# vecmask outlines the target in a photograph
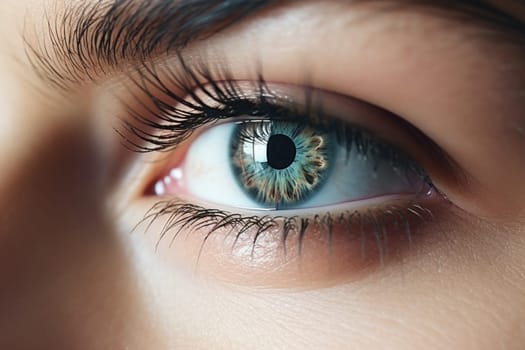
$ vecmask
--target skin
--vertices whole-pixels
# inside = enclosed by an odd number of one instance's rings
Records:
[[[436,219],[423,226],[417,242],[378,267],[366,269],[344,254],[345,240],[330,254],[319,248],[319,236],[309,235],[302,259],[279,255],[268,254],[276,239],[268,232],[255,259],[246,250],[251,240],[242,241],[233,254],[225,232],[212,236],[195,270],[195,260],[202,243],[202,233],[191,234],[172,245],[153,234],[162,227],[162,221],[155,223],[147,234],[131,230],[158,198],[144,195],[144,190],[183,153],[190,140],[167,157],[128,153],[112,129],[122,108],[110,92],[131,100],[126,77],[115,76],[66,95],[41,82],[28,63],[23,36],[12,28],[39,28],[44,0],[5,0],[0,3],[0,257],[0,349],[468,349],[522,349],[525,343],[525,192],[522,181],[525,176],[524,62],[525,49],[496,35],[467,40],[486,28],[474,23],[456,22],[450,14],[420,9],[401,9],[378,15],[372,5],[353,5],[341,1],[296,3],[269,10],[190,48],[198,53],[205,45],[212,53],[220,51],[233,68],[231,73],[240,80],[253,78],[251,62],[260,62],[267,82],[305,85],[305,66],[313,86],[370,102],[397,114],[424,132],[457,163],[453,170],[422,155],[414,155],[449,200],[437,199],[430,204]],[[493,2],[504,10],[521,13],[514,1]],[[28,39],[37,40],[43,33],[35,30]],[[177,64],[169,56],[161,64]],[[411,144],[393,136],[391,142]]]

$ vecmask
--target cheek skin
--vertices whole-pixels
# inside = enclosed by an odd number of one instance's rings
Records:
[[[152,272],[145,275],[144,283],[150,284],[160,305],[159,314],[174,326],[175,345],[206,349],[216,343],[216,348],[243,349],[249,344],[253,349],[276,348],[297,349],[312,348],[335,349],[351,347],[371,349],[417,349],[468,348],[485,349],[502,348],[519,349],[525,340],[522,332],[525,316],[520,311],[525,304],[523,274],[512,266],[523,266],[525,258],[521,253],[525,247],[522,231],[492,227],[473,218],[466,219],[459,216],[460,212],[447,221],[439,221],[439,229],[427,238],[425,244],[413,249],[400,264],[387,265],[381,271],[347,283],[339,283],[319,289],[254,287],[204,281],[202,272],[189,270],[178,261],[167,260],[162,247],[153,254],[144,236],[138,232],[132,236],[139,255],[150,256],[148,267]],[[176,246],[188,244],[183,238],[170,248],[172,254],[178,251]],[[455,237],[447,241],[442,237]],[[224,339],[228,339],[228,345],[224,346]]]

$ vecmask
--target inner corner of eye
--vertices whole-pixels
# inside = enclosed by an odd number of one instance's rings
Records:
[[[430,193],[431,187],[422,171],[393,148],[357,128],[347,127],[343,133],[338,129],[320,128],[312,122],[298,119],[293,121],[245,118],[209,126],[194,138],[177,160],[159,174],[150,188],[150,192],[155,195],[181,198],[188,202],[209,203],[217,207],[244,210],[290,212],[300,210],[347,206],[351,203],[367,202],[375,199],[412,196]]]

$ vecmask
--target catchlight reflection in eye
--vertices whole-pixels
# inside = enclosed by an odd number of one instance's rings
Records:
[[[191,143],[183,162],[171,170],[168,175],[155,184],[156,195],[181,195],[217,205],[252,210],[288,210],[325,207],[385,196],[429,193],[431,188],[424,173],[413,161],[396,151],[392,147],[359,128],[348,125],[341,127],[322,127],[305,122],[297,121],[248,119],[239,121],[227,122],[210,127],[198,135]]]
[[[336,157],[333,139],[330,135],[303,124],[277,121],[249,121],[235,124],[230,140],[232,172],[242,190],[260,206],[279,209],[292,208],[306,202],[323,186],[329,175],[331,168],[331,160]]]

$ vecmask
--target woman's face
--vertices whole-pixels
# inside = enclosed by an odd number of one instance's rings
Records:
[[[0,344],[1,349],[520,349],[525,345],[525,11],[522,0],[495,1],[264,1],[165,0],[139,1],[2,0],[0,8]]]

